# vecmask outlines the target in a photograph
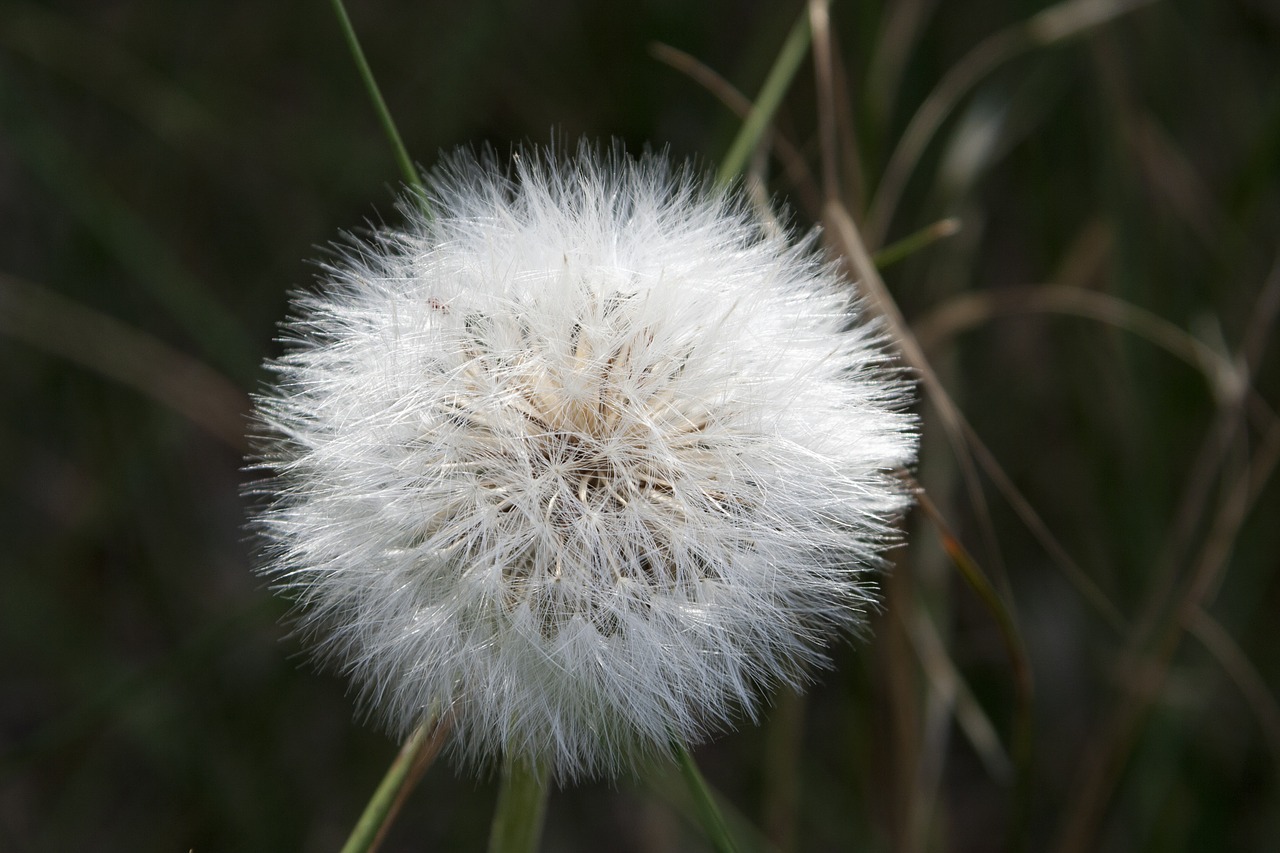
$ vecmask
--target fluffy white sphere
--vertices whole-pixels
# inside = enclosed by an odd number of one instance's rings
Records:
[[[891,369],[877,332],[860,321],[851,286],[817,256],[811,238],[795,244],[767,230],[745,202],[652,155],[636,160],[582,146],[575,153],[525,151],[506,169],[491,155],[457,154],[427,178],[430,218],[406,203],[407,224],[346,252],[317,293],[296,297],[287,354],[271,365],[278,380],[257,402],[275,499],[259,518],[270,546],[266,572],[294,601],[319,653],[347,670],[373,713],[404,734],[434,706],[453,715],[455,749],[477,763],[515,754],[567,778],[631,770],[637,762],[755,715],[763,695],[780,683],[803,683],[835,636],[858,629],[873,592],[868,579],[909,500],[893,471],[915,461],[909,385]]]

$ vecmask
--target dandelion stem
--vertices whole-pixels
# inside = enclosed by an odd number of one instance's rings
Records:
[[[772,67],[750,112],[722,161],[717,176],[717,184],[726,185],[739,175],[770,123],[808,51],[811,35],[807,6],[788,35]]]
[[[737,849],[733,841],[726,823],[705,780],[702,776],[691,755],[683,744],[676,744],[677,756],[681,771],[694,797],[699,817],[707,834],[719,853],[736,853]]]
[[[409,737],[373,795],[340,853],[371,853],[377,849],[408,794],[438,753],[448,726],[433,713]]]
[[[489,853],[531,853],[536,850],[542,828],[547,796],[546,771],[535,768],[519,758],[509,758],[505,766],[492,826],[488,849]]]
[[[396,157],[397,163],[408,185],[420,192],[424,189],[419,176],[411,160],[361,47],[356,33],[344,6],[342,0],[332,0],[333,6],[357,67]]]

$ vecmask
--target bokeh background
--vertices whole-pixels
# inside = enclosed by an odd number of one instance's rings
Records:
[[[782,695],[767,719],[699,749],[698,760],[731,807],[747,849],[909,851],[1000,849],[1018,814],[1025,814],[1025,850],[1280,850],[1280,548],[1275,315],[1280,298],[1280,5],[1271,0],[868,2],[832,4],[835,99],[820,96],[811,62],[801,67],[779,116],[778,157],[757,157],[752,170],[802,230],[822,220],[824,118],[837,130],[837,196],[859,222],[921,104],[947,106],[872,249],[949,216],[962,228],[884,272],[942,383],[990,454],[948,431],[934,404],[921,402],[926,444],[917,478],[1016,622],[1030,681],[1018,681],[993,611],[960,577],[934,520],[915,512],[871,639],[835,649],[836,665],[803,700]],[[326,245],[343,231],[396,220],[398,173],[327,2],[0,1],[0,851],[337,850],[397,748],[355,713],[342,678],[314,669],[281,621],[287,609],[258,580],[245,520],[242,425],[291,289],[309,286]],[[795,2],[364,2],[349,10],[412,155],[426,166],[455,145],[612,137],[716,165],[741,120],[700,82],[654,57],[653,42],[674,46],[753,98],[803,5]],[[672,767],[638,778],[553,793],[543,850],[706,850]],[[439,763],[428,772],[387,840],[385,850],[476,850],[483,846],[496,787]],[[1029,732],[1035,763],[1021,784],[1015,772],[1017,732]]]

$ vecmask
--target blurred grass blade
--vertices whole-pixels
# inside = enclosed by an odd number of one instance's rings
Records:
[[[703,822],[696,796],[690,787],[677,754],[674,764],[666,762],[656,766],[644,777],[644,796],[661,801],[686,822],[701,830]],[[779,853],[778,849],[765,835],[756,823],[737,808],[702,777],[702,781],[729,830],[730,836],[740,853]]]
[[[145,63],[97,30],[80,25],[73,16],[26,3],[9,2],[0,32],[0,47],[21,55],[77,84],[126,114],[179,151],[206,148],[211,139],[222,141],[222,129],[201,103],[181,87],[153,72]]]
[[[1135,334],[1190,365],[1202,373],[1216,398],[1231,399],[1238,393],[1239,372],[1229,359],[1164,318],[1109,294],[1073,287],[1049,284],[991,291],[968,292],[948,299],[916,323],[913,328],[924,349],[932,351],[940,348],[957,335],[1001,316],[1039,313],[1069,315],[1092,319]]]
[[[684,745],[676,744],[678,765],[693,796],[699,819],[708,838],[719,853],[737,853],[737,848],[711,791],[688,750]]]
[[[906,364],[916,371],[925,390],[936,407],[960,459],[965,447],[971,449],[976,460],[1024,523],[1042,545],[1064,575],[1117,633],[1123,633],[1125,618],[1097,585],[1069,554],[1038,513],[1009,477],[953,401],[927,359],[920,345],[888,291],[855,225],[842,205],[835,203],[827,206],[824,220],[830,225],[829,232],[855,273],[873,309],[885,322],[890,336]]]
[[[1243,432],[1249,413],[1260,413],[1271,421],[1276,417],[1255,389],[1254,384],[1266,345],[1274,330],[1276,316],[1280,309],[1280,253],[1276,254],[1270,272],[1250,312],[1250,320],[1233,362],[1238,372],[1232,385],[1217,396],[1217,411],[1188,470],[1181,496],[1169,525],[1154,577],[1135,623],[1130,648],[1140,648],[1149,641],[1175,589],[1179,565],[1185,562],[1193,534],[1199,527],[1232,447],[1243,442],[1237,435]],[[1215,356],[1227,359],[1211,349]]]
[[[1013,758],[1015,774],[1015,793],[1013,811],[1007,833],[1007,850],[1020,850],[1025,847],[1030,816],[1030,800],[1033,781],[1034,697],[1030,662],[1021,633],[1011,612],[978,564],[954,535],[924,490],[917,490],[919,505],[933,523],[948,556],[966,583],[976,594],[996,623],[1012,670],[1015,693],[1015,703],[1010,752]]]
[[[822,169],[824,201],[829,202],[838,199],[841,184],[839,170],[835,92],[835,77],[833,65],[829,10],[830,0],[809,0],[808,5],[816,88],[818,100],[817,111]]]
[[[902,616],[904,625],[933,689],[946,698],[961,729],[993,778],[1001,782],[1008,782],[1014,775],[1011,759],[1001,743],[994,724],[979,703],[949,653],[937,627],[924,609],[920,607],[913,617]]]
[[[1270,749],[1276,769],[1280,769],[1280,704],[1270,690],[1262,675],[1227,631],[1201,607],[1196,607],[1192,612],[1188,625],[1189,630],[1211,654],[1238,688],[1253,712]]]
[[[1268,428],[1242,471],[1223,487],[1222,499],[1179,594],[1173,602],[1177,560],[1165,559],[1128,637],[1117,679],[1122,689],[1106,719],[1099,724],[1079,768],[1072,798],[1065,809],[1055,849],[1061,853],[1081,853],[1094,847],[1101,824],[1143,730],[1144,721],[1164,686],[1185,630],[1194,631],[1246,693],[1273,747],[1276,739],[1271,698],[1253,686],[1252,667],[1227,634],[1208,619],[1205,609],[1221,584],[1245,520],[1280,461],[1280,419],[1261,401]],[[1189,527],[1197,521],[1221,457],[1208,451],[1231,436],[1231,422],[1244,411],[1243,400],[1251,387],[1262,345],[1271,334],[1275,313],[1280,304],[1280,255],[1262,289],[1237,359],[1244,367],[1234,379],[1234,393],[1218,395],[1219,419],[1210,426],[1174,522]]]
[[[1176,602],[1167,611],[1149,651],[1132,640],[1125,652],[1118,680],[1123,689],[1106,721],[1100,725],[1091,750],[1085,755],[1062,820],[1057,843],[1053,849],[1059,853],[1083,853],[1096,848],[1096,835],[1131,756],[1139,740],[1146,717],[1163,689],[1184,632],[1193,623],[1196,611],[1205,607],[1214,598],[1225,573],[1241,527],[1262,490],[1280,463],[1280,418],[1273,418],[1269,430],[1262,438],[1247,467],[1229,486],[1191,571]],[[1131,636],[1140,640],[1136,627]]]
[[[884,11],[878,35],[873,44],[863,86],[866,100],[879,125],[885,124],[892,113],[897,97],[900,83],[914,44],[937,3],[937,0],[898,0],[884,4]]]
[[[938,241],[957,234],[961,226],[960,219],[949,217],[929,225],[874,253],[871,258],[876,267],[881,271],[905,259]]]
[[[246,385],[257,369],[256,349],[240,320],[217,299],[210,288],[187,271],[176,254],[126,202],[94,175],[78,153],[58,134],[38,123],[40,112],[28,110],[0,90],[0,117],[20,158],[113,257],[123,270],[138,282],[200,348],[207,360]]]
[[[748,160],[771,122],[808,50],[811,35],[807,8],[792,27],[773,65],[749,114],[722,160],[717,175],[718,183],[724,185],[733,181],[742,173]]]
[[[244,417],[249,408],[249,398],[227,379],[204,364],[150,336],[105,315],[34,284],[0,273],[0,331],[33,347],[71,361],[136,390],[185,417],[236,452],[246,452]]]
[[[1098,26],[1138,8],[1153,3],[1157,0],[1068,0],[1042,10],[1027,21],[1026,28],[1028,35],[1036,44],[1045,45],[1074,36],[1084,31]]]
[[[932,139],[948,116],[975,85],[1002,64],[1031,49],[1076,35],[1154,0],[1067,0],[1039,13],[1027,20],[1001,30],[984,39],[948,70],[912,117],[892,154],[870,203],[865,230],[867,246],[879,246],[887,235],[891,222],[907,183]]]
[[[913,116],[898,142],[871,197],[865,227],[865,238],[869,246],[877,246],[885,239],[892,219],[907,183],[929,143],[946,118],[970,89],[999,65],[1033,46],[1022,27],[1014,27],[989,36],[950,68]]]
[[[722,76],[692,55],[664,43],[655,42],[650,45],[650,53],[654,58],[686,76],[704,88],[739,118],[744,121],[749,117],[752,109],[751,101]],[[813,176],[802,154],[791,140],[777,128],[773,128],[770,138],[779,158],[783,163],[787,180],[793,184],[800,199],[814,211],[820,210],[821,203]]]
[[[333,7],[359,73],[385,133],[392,147],[397,164],[407,185],[418,191],[419,199],[425,208],[425,195],[420,176],[415,168],[362,49],[359,40],[342,0],[332,0]]]

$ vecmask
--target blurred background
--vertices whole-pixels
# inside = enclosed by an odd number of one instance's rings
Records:
[[[1273,323],[1280,300],[1280,5],[1273,0],[834,2],[819,61],[802,64],[752,174],[804,230],[822,221],[824,192],[850,213],[874,250],[950,217],[960,228],[883,272],[945,392],[973,429],[968,436],[933,391],[921,394],[925,450],[917,475],[938,513],[914,512],[870,640],[835,649],[836,665],[804,699],[780,695],[767,720],[699,749],[701,767],[730,804],[746,849],[914,851],[1000,849],[1011,836],[1029,850],[1280,850],[1280,489],[1275,488],[1280,384]],[[395,221],[399,176],[329,4],[97,0],[0,5],[0,851],[337,850],[397,749],[356,713],[342,678],[315,670],[281,621],[287,610],[256,577],[243,500],[243,419],[292,289],[309,286],[326,245],[344,232]],[[754,98],[803,4],[792,2],[366,2],[349,10],[412,156],[425,166],[456,145],[616,137],[716,166],[741,124],[730,89]],[[644,777],[553,793],[543,850],[707,850],[672,767]],[[384,850],[477,850],[484,844],[496,786],[436,763],[388,836]],[[956,566],[988,577],[999,607],[974,592]]]

